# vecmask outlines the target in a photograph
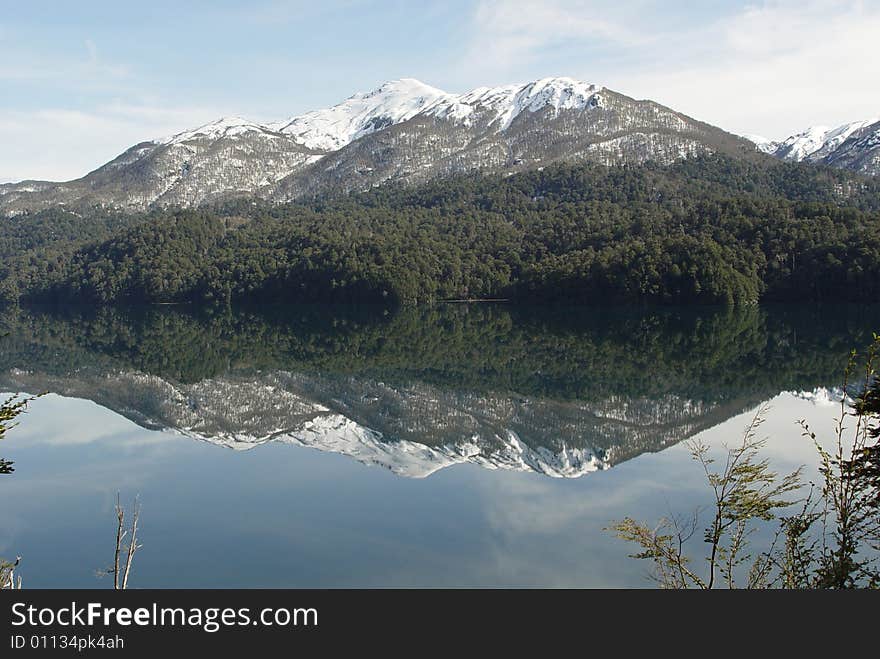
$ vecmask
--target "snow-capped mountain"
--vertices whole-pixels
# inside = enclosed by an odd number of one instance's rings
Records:
[[[446,95],[408,120],[367,135],[330,154],[313,165],[288,175],[271,191],[270,198],[282,202],[329,191],[345,192],[361,190],[392,181],[411,185],[472,170],[509,173],[538,168],[554,162],[592,161],[609,164],[638,163],[651,160],[667,163],[691,155],[718,151],[743,157],[755,153],[749,142],[650,101],[637,101],[606,88],[566,78],[548,78],[522,85],[477,89],[462,95]]]
[[[814,126],[778,142],[767,140],[758,136],[749,135],[743,136],[756,144],[758,150],[784,160],[796,162],[803,161],[840,167],[868,174],[880,174],[880,118],[875,118],[853,122],[832,128],[825,126]]]
[[[754,152],[749,142],[650,101],[637,101],[601,86],[557,76],[519,85],[475,89],[464,94],[450,94],[413,79],[392,80],[372,92],[355,94],[338,105],[265,125],[239,118],[225,118],[173,135],[136,144],[112,161],[80,179],[64,183],[32,181],[0,185],[0,213],[13,214],[60,204],[144,209],[153,206],[193,206],[227,197],[251,195],[281,201],[334,190],[360,190],[391,181],[414,183],[466,171],[508,172],[538,167],[557,161],[596,161],[610,164],[651,160],[667,162],[696,153],[719,151],[745,157]]]

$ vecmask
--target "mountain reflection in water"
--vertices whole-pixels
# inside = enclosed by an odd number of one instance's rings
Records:
[[[285,309],[208,311],[174,307],[127,309],[20,309],[4,318],[6,337],[0,357],[0,390],[54,393],[93,401],[147,428],[168,430],[227,447],[244,450],[268,442],[290,443],[343,454],[407,477],[424,477],[454,463],[471,462],[485,467],[535,472],[554,477],[576,477],[667,447],[753,407],[783,391],[808,391],[837,384],[850,348],[865,346],[880,320],[877,307],[832,306],[800,309],[780,307],[733,309],[558,309],[493,305],[444,305],[393,312],[378,309],[299,306]]]

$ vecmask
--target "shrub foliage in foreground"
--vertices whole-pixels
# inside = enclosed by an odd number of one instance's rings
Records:
[[[880,336],[876,337],[866,356],[863,372],[857,374],[854,354],[845,373],[843,392],[849,392],[853,376],[858,380],[850,403],[844,395],[832,442],[822,442],[803,420],[804,435],[814,443],[819,456],[819,481],[804,498],[792,499],[805,489],[801,469],[780,478],[759,455],[764,442],[756,436],[764,412],[760,409],[738,446],[727,449],[721,470],[704,443],[690,442],[691,455],[704,471],[712,493],[710,520],[702,535],[710,550],[703,566],[685,553],[685,546],[698,533],[699,511],[688,517],[668,517],[653,527],[627,517],[612,527],[619,537],[642,547],[633,557],[652,561],[654,577],[662,587],[671,589],[728,587],[810,589],[880,588],[880,572],[877,565],[880,540],[880,379],[876,364],[880,351]],[[770,547],[755,555],[749,541],[760,523],[775,521],[778,527]]]

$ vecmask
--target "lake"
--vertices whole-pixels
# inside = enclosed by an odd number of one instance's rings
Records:
[[[95,575],[112,562],[115,495],[142,501],[141,543],[131,578],[131,587],[437,587],[456,586],[649,587],[648,565],[627,557],[634,549],[604,529],[625,516],[651,521],[708,504],[705,482],[687,450],[686,439],[699,438],[716,448],[737,441],[758,408],[769,404],[760,433],[767,438],[766,454],[780,471],[815,462],[814,451],[796,421],[806,419],[823,435],[829,434],[841,406],[834,402],[850,350],[865,348],[880,324],[880,308],[872,306],[592,309],[452,304],[400,310],[319,306],[211,311],[168,306],[133,309],[20,309],[4,312],[0,357],[0,392],[51,392],[34,402],[0,446],[0,456],[15,463],[15,473],[0,477],[0,557],[23,556],[20,572],[27,587],[109,587],[112,579]]]

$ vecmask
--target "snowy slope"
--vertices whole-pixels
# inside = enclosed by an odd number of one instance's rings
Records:
[[[870,119],[848,123],[832,128],[825,126],[812,126],[781,141],[773,141],[757,135],[742,135],[757,145],[758,150],[784,160],[799,162],[803,161],[820,162],[827,158],[844,145],[846,141],[878,122],[878,117]]]
[[[341,103],[330,108],[314,111],[269,125],[270,129],[289,135],[308,148],[326,151],[334,151],[363,136],[409,119],[448,94],[414,79],[406,78],[385,83],[377,89],[368,93],[357,93]]]
[[[460,95],[450,94],[412,78],[389,81],[369,93],[358,93],[332,107],[313,111],[277,122],[260,124],[238,117],[225,117],[196,128],[155,140],[155,144],[177,144],[200,138],[213,140],[255,133],[290,136],[307,148],[319,151],[335,151],[364,136],[410,119],[420,114],[471,124],[477,117],[503,132],[523,111],[536,112],[549,107],[555,116],[560,110],[579,110],[600,105],[600,87],[565,77],[547,78],[521,85],[510,85],[492,88],[482,87]]]
[[[602,456],[589,449],[564,446],[557,452],[546,447],[529,448],[513,431],[494,437],[490,447],[478,437],[435,447],[408,440],[389,441],[377,432],[339,414],[319,414],[295,428],[266,437],[257,437],[239,434],[219,435],[207,435],[196,430],[174,428],[166,429],[191,438],[240,451],[250,449],[271,442],[289,444],[347,456],[367,465],[381,467],[399,476],[410,478],[423,478],[452,465],[470,463],[492,470],[505,470],[536,473],[555,478],[578,478],[586,474],[612,467]]]
[[[850,135],[835,149],[822,157],[821,162],[835,167],[848,169],[872,175],[880,175],[880,120],[858,129]]]
[[[776,151],[776,156],[786,160],[797,161],[809,160],[817,161],[831,153],[843,144],[853,133],[876,122],[877,118],[849,123],[833,128],[822,126],[811,127],[800,133],[793,135],[780,143]]]
[[[155,144],[163,145],[178,144],[202,138],[213,140],[244,135],[248,133],[266,133],[272,136],[281,137],[269,127],[238,117],[224,117],[196,128],[188,130],[166,137],[153,140]]]
[[[744,134],[743,137],[754,143],[760,152],[772,155],[778,148],[780,143],[769,139],[759,135],[749,134]]]
[[[742,136],[754,143],[758,150],[779,159],[794,162],[804,162],[827,165],[871,175],[880,174],[880,119],[874,118],[848,123],[832,128],[825,126],[814,126],[778,142],[771,141],[759,136],[751,135]]]
[[[546,78],[522,85],[512,85],[492,88],[482,87],[458,96],[448,95],[426,110],[425,114],[470,125],[479,118],[500,131],[506,130],[519,115],[526,111],[534,113],[549,107],[554,116],[561,110],[582,110],[589,107],[597,107],[600,103],[600,87],[565,77]]]
[[[814,126],[808,128],[800,133],[791,136],[780,143],[775,152],[780,158],[798,162],[804,160],[813,153],[824,147],[826,137],[831,130],[825,126]]]

